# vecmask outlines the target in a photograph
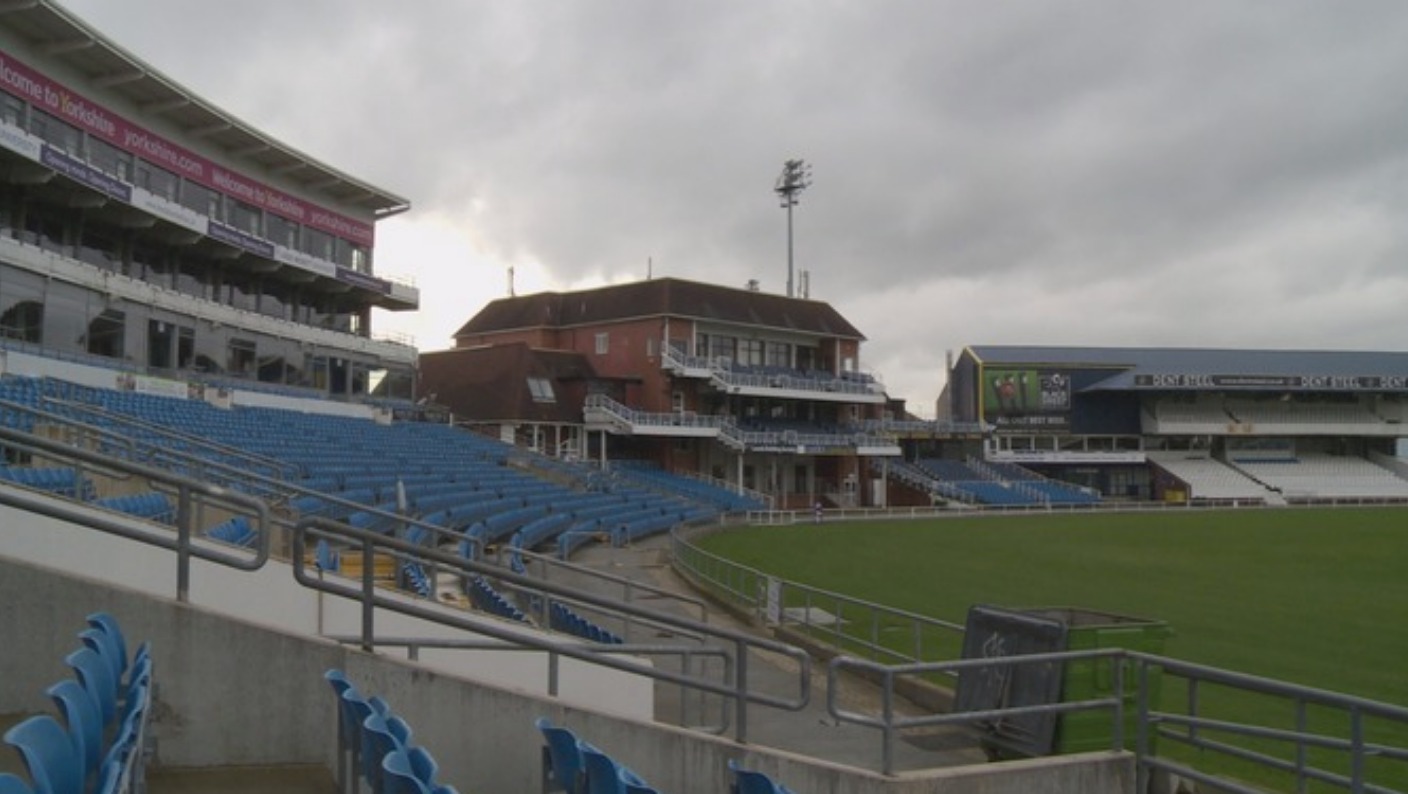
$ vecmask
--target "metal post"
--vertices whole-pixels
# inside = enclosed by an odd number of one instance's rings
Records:
[[[788,260],[787,293],[787,297],[794,297],[794,257],[793,234],[793,210],[794,202],[790,201],[786,204],[787,214],[787,254]]]
[[[362,597],[361,646],[364,651],[371,652],[374,648],[373,638],[374,626],[373,620],[374,570],[374,550],[370,540],[363,540],[362,545]]]
[[[882,770],[885,775],[892,775],[894,771],[894,752],[893,748],[894,740],[893,706],[894,673],[892,668],[887,667],[884,674],[884,685],[882,696],[883,722],[884,722],[882,742]]]
[[[1187,678],[1187,716],[1194,717],[1198,716],[1199,694],[1199,681],[1194,678]],[[1188,723],[1187,736],[1189,743],[1197,746],[1199,738],[1197,721],[1193,720]]]
[[[1298,735],[1296,743],[1296,770],[1297,792],[1304,794],[1308,788],[1308,780],[1305,774],[1307,759],[1306,746],[1304,740],[1307,729],[1307,702],[1303,699],[1297,699],[1296,706],[1296,728]]]
[[[1113,674],[1114,690],[1116,694],[1116,702],[1114,710],[1114,716],[1115,720],[1112,733],[1113,740],[1111,750],[1116,751],[1122,751],[1125,746],[1125,699],[1126,691],[1125,680],[1127,659],[1123,656],[1109,658],[1109,662],[1113,667]]]
[[[879,619],[879,614],[873,604],[868,607],[870,615],[870,636],[871,652],[875,654],[873,658],[879,659],[879,654],[875,652],[879,645],[880,634]]]
[[[1136,792],[1142,794],[1148,791],[1149,770],[1145,763],[1149,753],[1149,669],[1149,661],[1140,658],[1138,676],[1138,716],[1136,746]]]
[[[633,602],[633,582],[627,581],[624,585],[623,599],[625,603],[629,604]],[[629,614],[624,618],[623,627],[623,635],[629,639],[634,622],[633,618]]]
[[[801,159],[786,160],[782,171],[775,183],[774,190],[780,197],[780,206],[787,210],[787,263],[788,267],[786,293],[789,298],[795,297],[794,277],[793,210],[799,199],[799,194],[811,185],[811,170],[809,165]]]
[[[735,641],[735,653],[737,658],[735,684],[735,739],[740,743],[747,743],[747,688],[748,666],[747,647],[742,639]]]
[[[1360,794],[1365,790],[1364,768],[1365,756],[1365,741],[1362,709],[1358,705],[1349,707],[1351,742],[1351,793]]]
[[[689,688],[682,682],[679,686],[680,708],[680,727],[689,727],[688,719],[690,694]],[[685,676],[691,676],[693,671],[692,654],[686,646],[681,657],[681,674]]]
[[[178,535],[178,543],[177,556],[178,560],[177,601],[184,603],[189,601],[190,577],[190,557],[191,525],[190,492],[186,484],[178,487],[178,499],[176,520]]]

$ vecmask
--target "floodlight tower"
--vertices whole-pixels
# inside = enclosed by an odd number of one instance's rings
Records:
[[[797,205],[800,193],[812,184],[811,165],[800,159],[786,160],[782,171],[776,181],[774,189],[781,199],[780,206],[787,210],[787,262],[788,266],[787,285],[787,297],[794,297],[793,230],[792,209]]]

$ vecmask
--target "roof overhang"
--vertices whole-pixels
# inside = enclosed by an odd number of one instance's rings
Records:
[[[410,209],[409,201],[329,166],[278,141],[219,108],[165,76],[64,9],[46,0],[0,2],[0,19],[8,30],[31,42],[40,55],[86,77],[91,84],[133,103],[146,117],[160,117],[189,135],[222,150],[236,160],[280,176],[311,194],[327,197],[340,205],[368,210],[377,220]]]

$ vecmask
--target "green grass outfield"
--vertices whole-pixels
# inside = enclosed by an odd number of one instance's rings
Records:
[[[1287,509],[1001,516],[758,527],[716,533],[700,542],[706,550],[786,579],[961,623],[970,605],[980,603],[1008,606],[1073,606],[1164,620],[1174,629],[1164,655],[1408,706],[1408,509],[1382,509]]]

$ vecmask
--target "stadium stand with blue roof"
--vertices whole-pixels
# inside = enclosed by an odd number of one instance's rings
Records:
[[[978,422],[993,428],[973,457],[1010,474],[1014,465],[1097,492],[1105,499],[1263,503],[1408,500],[1408,470],[1403,423],[1408,402],[1408,354],[1388,352],[970,346],[954,362],[942,400],[954,420]]]

